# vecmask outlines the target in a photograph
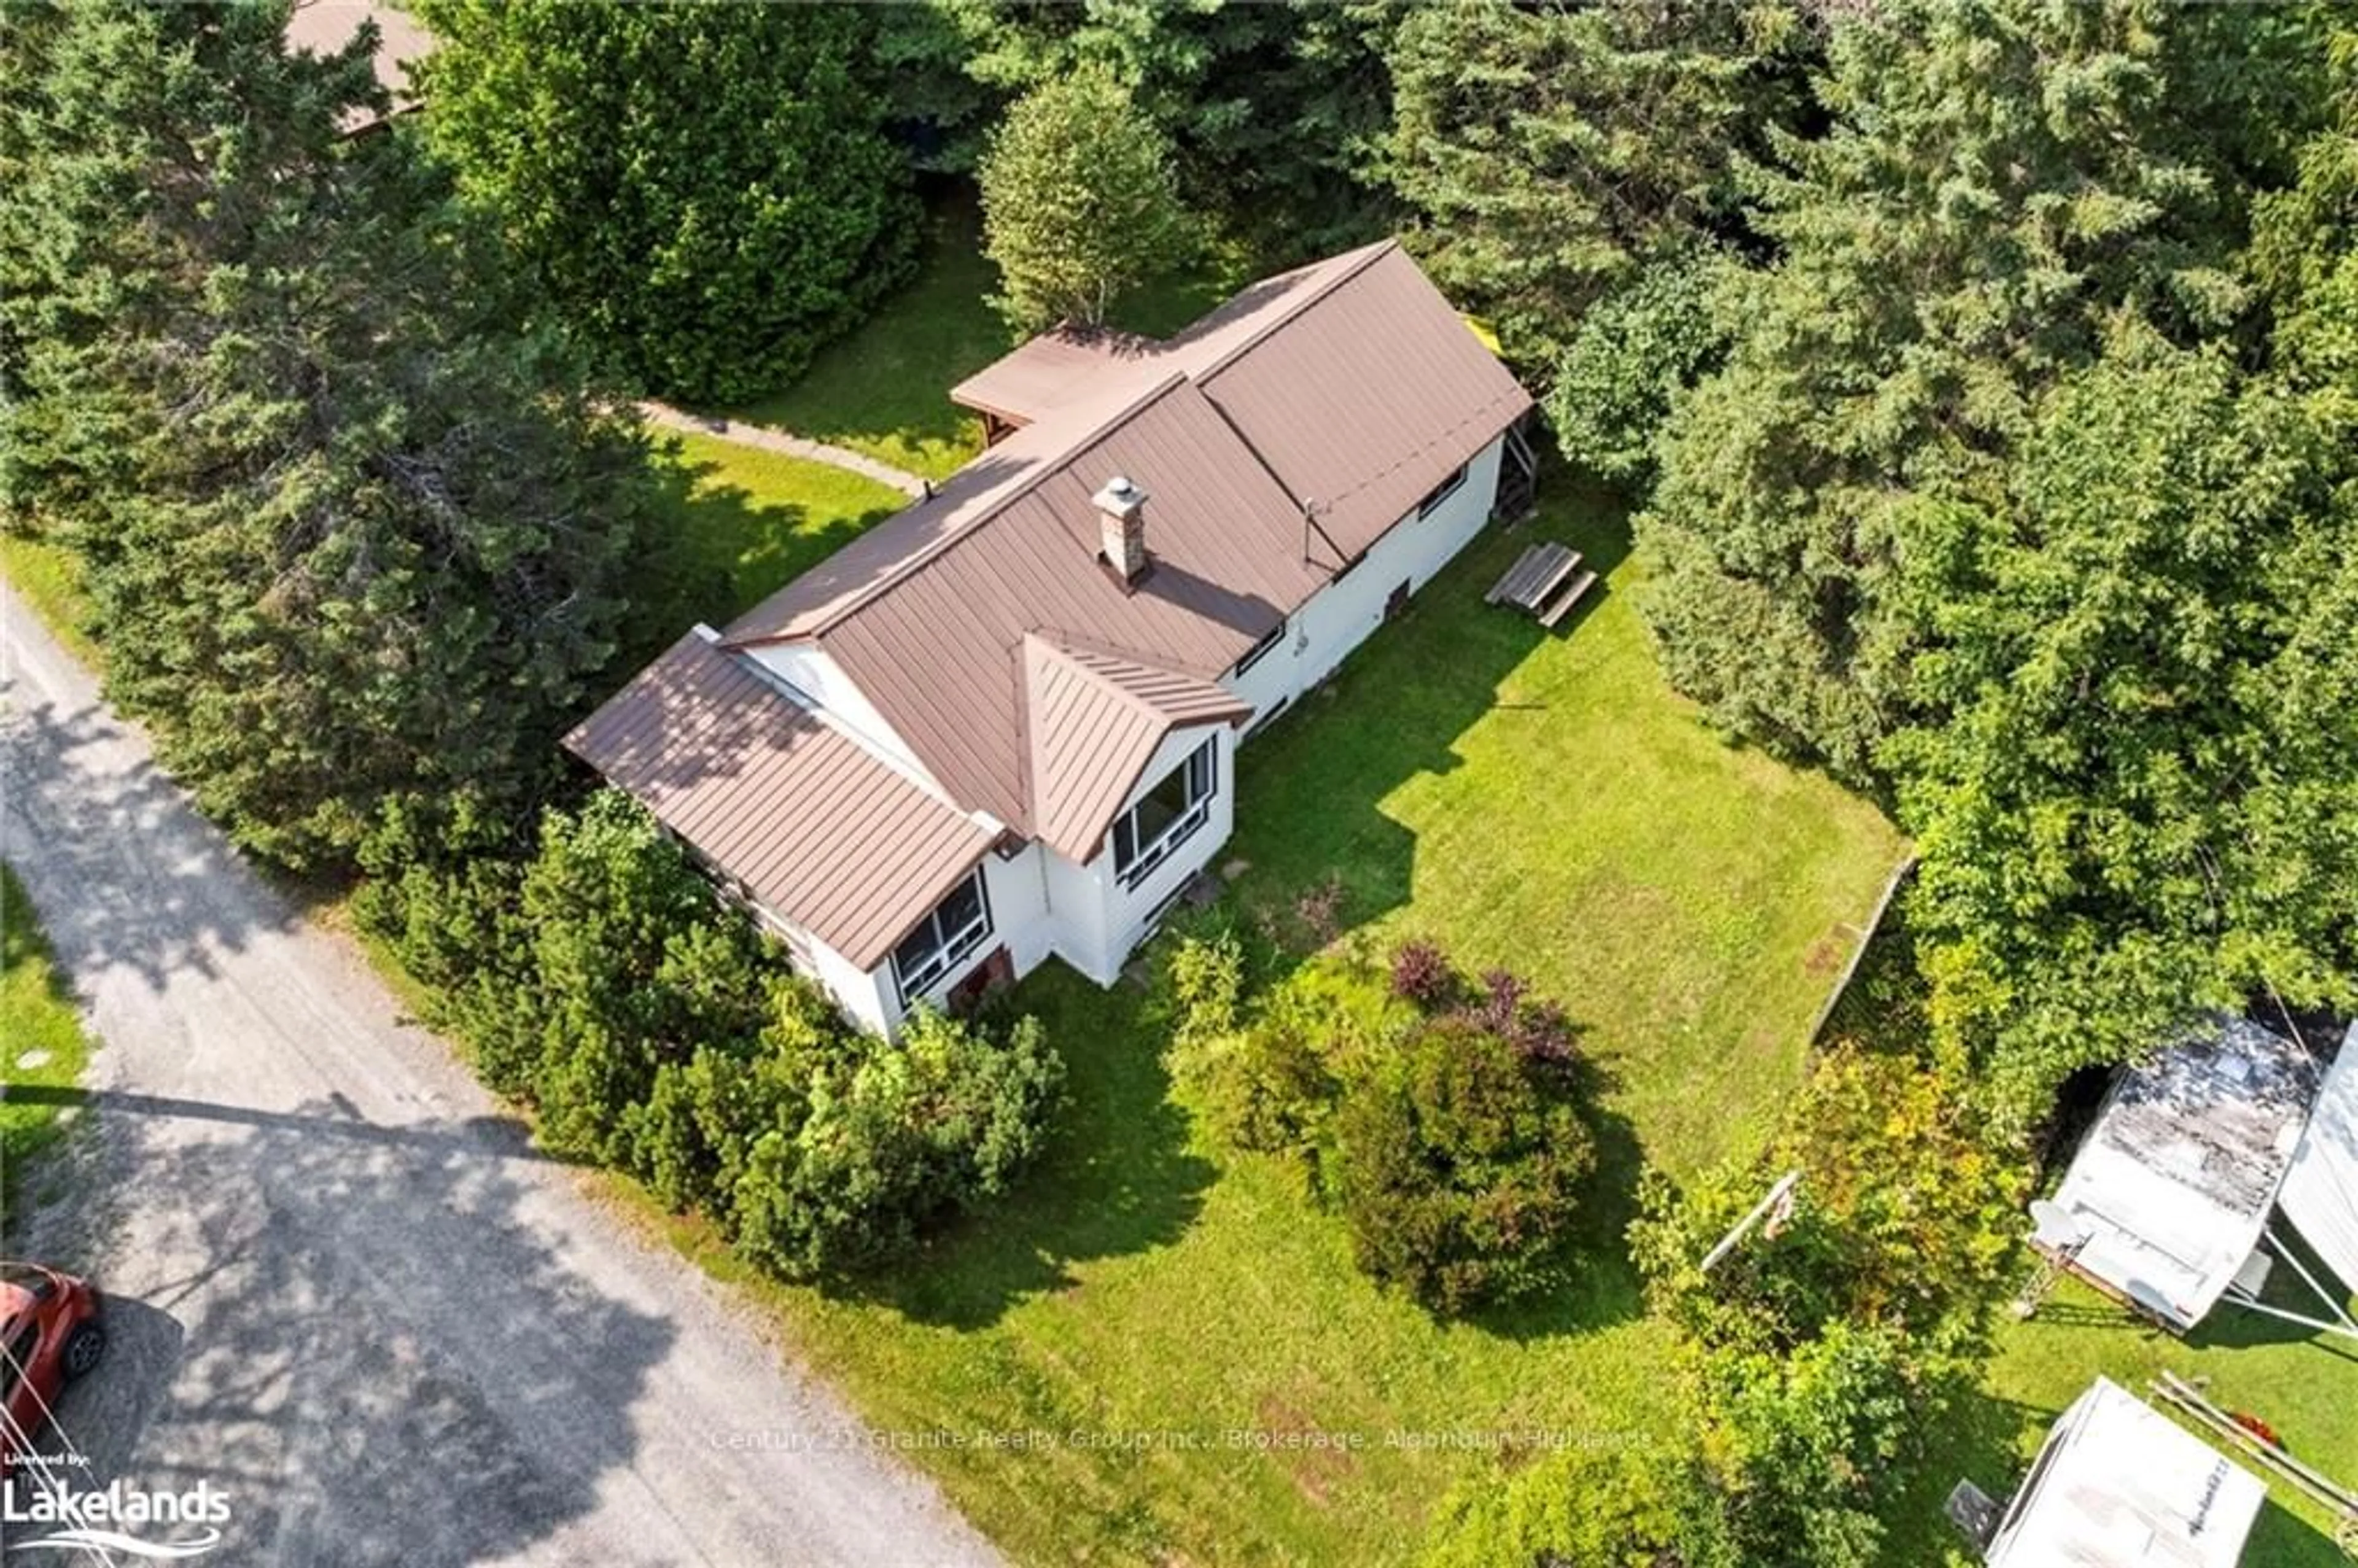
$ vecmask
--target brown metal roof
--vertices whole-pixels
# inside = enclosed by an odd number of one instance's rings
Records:
[[[393,113],[399,114],[416,105],[407,67],[432,50],[433,37],[405,11],[380,0],[296,0],[283,36],[293,50],[325,56],[340,50],[352,41],[363,21],[374,20],[380,33],[373,64],[374,76],[391,97]],[[347,116],[347,130],[373,121],[375,117],[365,113]]]
[[[1404,252],[1389,243],[1291,275],[1300,280],[1263,306],[1221,324],[1216,317],[1171,345],[1164,357],[1186,363],[1194,379],[1347,556],[1362,553],[1448,476],[1529,409],[1532,400]],[[1282,308],[1282,320],[1262,319]]]
[[[1142,360],[1160,347],[1153,340],[1105,329],[1087,329],[1066,325],[1038,335],[950,389],[951,402],[1019,424],[1028,424],[1073,400],[1094,373],[1117,362]]]
[[[1037,415],[919,503],[869,532],[730,625],[728,644],[808,641],[837,660],[956,809],[793,706],[760,725],[688,726],[676,741],[664,716],[703,702],[666,687],[716,682],[712,654],[608,705],[648,718],[593,718],[576,749],[651,803],[680,794],[671,811],[712,841],[690,839],[787,913],[868,962],[927,910],[980,851],[981,832],[958,812],[980,813],[1085,860],[1170,728],[1241,713],[1214,684],[1236,661],[1530,406],[1529,398],[1396,244],[1386,242],[1254,285],[1168,343],[1103,354],[1065,341],[1020,351],[960,387],[1004,412]],[[1119,475],[1144,488],[1149,573],[1127,588],[1101,565],[1094,492]],[[844,772],[778,760],[823,749],[853,765],[897,804],[869,806]],[[670,745],[692,746],[688,788],[671,779]],[[633,741],[622,753],[602,739],[618,723]],[[731,764],[730,747],[743,747],[757,766]],[[791,833],[792,856],[765,835]]]
[[[1077,863],[1094,859],[1106,831],[1163,740],[1175,729],[1218,722],[1240,723],[1251,716],[1252,707],[1210,680],[1156,667],[1120,654],[1058,636],[1032,635],[1023,641],[1030,744],[1030,782],[1036,833],[1051,847]]]
[[[745,656],[727,652],[699,630],[681,639],[566,738],[566,746],[639,799],[711,864],[746,884],[763,905],[806,928],[862,968],[873,968],[979,860],[993,835],[773,687]]]
[[[838,554],[855,563],[839,579],[798,582],[727,629],[731,643],[809,635],[834,656],[952,798],[1023,830],[1035,826],[1024,776],[1028,750],[1021,649],[1025,634],[1046,628],[1135,655],[1157,667],[1214,679],[1328,579],[1339,560],[1306,529],[1292,499],[1192,383],[1173,376],[1077,447],[1047,460],[1019,450],[1020,474],[987,508],[949,492],[884,524]],[[1150,493],[1144,510],[1152,570],[1129,592],[1098,563],[1098,515],[1089,497],[1115,475],[1130,476]],[[1059,413],[987,452],[970,470],[1066,418]],[[860,598],[854,585],[882,571],[898,572],[882,589]]]

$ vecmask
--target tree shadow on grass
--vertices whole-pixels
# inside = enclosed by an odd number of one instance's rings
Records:
[[[1133,987],[1101,991],[1061,963],[1051,963],[1015,993],[1021,1007],[1040,1016],[1049,1040],[1068,1064],[1067,1097],[1047,1152],[1014,1191],[979,1212],[939,1231],[917,1252],[871,1276],[833,1282],[829,1293],[890,1306],[915,1321],[966,1330],[988,1326],[1025,1298],[1076,1287],[1075,1265],[1090,1260],[1143,1252],[1175,1242],[1195,1220],[1216,1170],[1190,1147],[1187,1115],[1174,1101],[1155,1035],[1138,1017],[1142,999]]]
[[[724,624],[901,509],[897,503],[814,523],[808,507],[797,502],[757,495],[739,484],[715,479],[725,470],[718,462],[690,459],[675,444],[651,465],[658,516],[656,546],[636,573],[628,646],[613,665],[618,685],[697,622]]]
[[[2025,1444],[2053,1422],[2061,1411],[1999,1397],[1978,1386],[1964,1390],[1936,1412],[1922,1416],[1929,1423],[1920,1434],[1920,1456],[1895,1494],[1886,1516],[1892,1531],[1888,1561],[1936,1564],[1946,1549],[1964,1550],[1963,1540],[1944,1519],[1943,1508],[1952,1487],[1966,1479],[2003,1504],[2023,1477]]]

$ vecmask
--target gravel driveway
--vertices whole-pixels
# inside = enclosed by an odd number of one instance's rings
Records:
[[[81,1130],[27,1185],[38,1206],[12,1217],[27,1246],[95,1276],[114,1299],[110,1358],[59,1411],[94,1480],[183,1490],[202,1478],[229,1497],[233,1513],[207,1564],[674,1564],[971,1563],[994,1556],[925,1481],[857,1437],[849,1411],[791,1367],[721,1290],[601,1209],[584,1173],[541,1158],[436,1037],[401,1021],[398,1005],[344,939],[308,925],[247,870],[153,765],[146,737],[100,704],[92,681],[0,585],[0,851],[22,876],[99,1036]]]

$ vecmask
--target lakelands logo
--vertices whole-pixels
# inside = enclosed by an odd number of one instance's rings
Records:
[[[11,1550],[49,1549],[104,1553],[120,1552],[152,1560],[178,1560],[200,1556],[214,1550],[224,1539],[219,1527],[232,1517],[228,1496],[200,1478],[192,1488],[176,1492],[127,1487],[118,1479],[103,1490],[74,1489],[65,1485],[23,1485],[14,1476],[0,1482],[0,1533],[8,1537]],[[28,1528],[43,1533],[20,1536]]]

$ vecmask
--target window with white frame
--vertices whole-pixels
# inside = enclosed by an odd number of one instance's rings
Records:
[[[1125,888],[1134,888],[1207,820],[1217,784],[1217,737],[1208,739],[1150,790],[1114,824],[1113,835],[1115,871]]]
[[[1417,516],[1421,519],[1427,516],[1464,485],[1467,475],[1467,465],[1461,464],[1423,497],[1417,506]]]
[[[982,869],[979,866],[896,946],[892,958],[894,976],[904,1004],[933,987],[957,964],[973,954],[991,934],[991,921]]]

